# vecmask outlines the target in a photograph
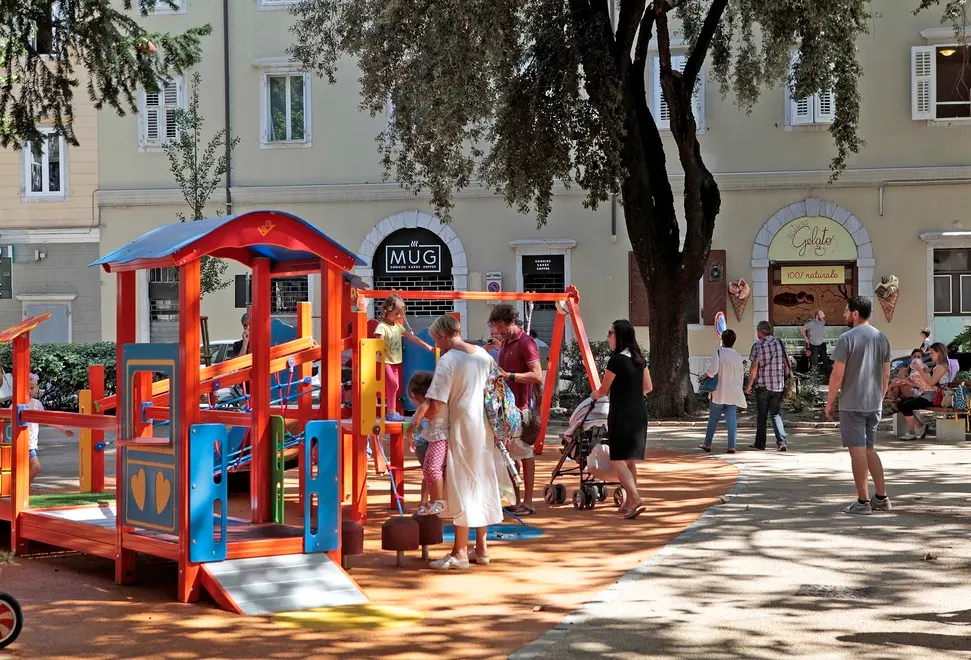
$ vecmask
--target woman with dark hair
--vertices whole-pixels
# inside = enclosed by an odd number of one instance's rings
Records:
[[[625,494],[624,500],[619,511],[628,519],[634,519],[644,512],[643,500],[638,493],[636,461],[644,460],[646,445],[647,414],[644,396],[652,391],[653,385],[646,361],[636,340],[634,328],[628,320],[616,320],[607,333],[612,354],[607,365],[600,388],[591,394],[591,399],[595,401],[609,394],[608,430],[610,459]]]
[[[906,440],[923,439],[926,435],[926,425],[920,424],[914,415],[914,410],[933,407],[933,403],[938,387],[945,387],[951,381],[951,368],[949,362],[947,349],[942,343],[938,342],[931,345],[929,350],[932,361],[932,369],[929,376],[920,375],[920,396],[905,398],[897,404],[898,411],[904,415],[907,432],[901,439]]]

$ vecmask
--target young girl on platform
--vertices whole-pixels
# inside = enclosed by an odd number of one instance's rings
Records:
[[[379,322],[374,332],[376,337],[384,339],[385,373],[385,392],[386,420],[390,422],[400,422],[404,421],[399,408],[398,396],[401,385],[403,357],[402,338],[404,337],[430,351],[434,348],[419,338],[408,328],[404,325],[406,309],[403,299],[397,295],[391,295],[385,300],[380,309]]]
[[[432,382],[432,374],[423,372],[414,375],[409,382],[406,392],[419,406],[407,431],[410,446],[417,456],[422,467],[423,476],[421,504],[417,512],[420,515],[439,514],[445,510],[444,491],[444,476],[447,453],[447,444],[449,423],[447,407],[442,406],[433,418],[427,417],[429,405],[426,395]]]

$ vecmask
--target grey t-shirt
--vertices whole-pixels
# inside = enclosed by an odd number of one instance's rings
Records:
[[[881,410],[884,367],[891,359],[891,349],[887,337],[873,326],[860,325],[842,334],[837,341],[832,357],[833,361],[843,363],[845,367],[840,393],[839,410],[870,413]]]
[[[823,344],[825,339],[824,335],[826,326],[825,322],[819,321],[815,319],[812,319],[803,324],[807,331],[809,342],[811,345],[818,346]]]

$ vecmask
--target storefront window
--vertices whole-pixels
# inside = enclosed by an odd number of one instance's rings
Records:
[[[944,249],[934,251],[934,314],[940,316],[956,316],[971,315],[971,249]]]

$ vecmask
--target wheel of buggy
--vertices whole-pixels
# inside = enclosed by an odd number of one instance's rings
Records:
[[[557,504],[557,496],[558,494],[557,489],[554,484],[547,484],[544,488],[544,499],[547,504],[551,506]]]
[[[607,487],[603,484],[598,484],[597,486],[598,502],[604,502],[608,497],[608,492]]]
[[[584,508],[588,510],[592,509],[595,507],[597,500],[597,492],[595,487],[586,487],[584,491],[586,503]]]
[[[625,502],[626,498],[626,494],[623,488],[618,487],[614,490],[613,497],[615,505],[619,508],[621,508]]]
[[[556,496],[556,504],[564,504],[567,499],[567,491],[565,486],[561,484],[555,484]]]
[[[586,494],[581,490],[576,490],[573,494],[573,505],[576,510],[582,510],[586,508],[587,500]]]
[[[17,600],[9,594],[5,593],[0,593],[0,648],[4,648],[14,642],[20,634],[23,624],[23,616],[21,608]]]

